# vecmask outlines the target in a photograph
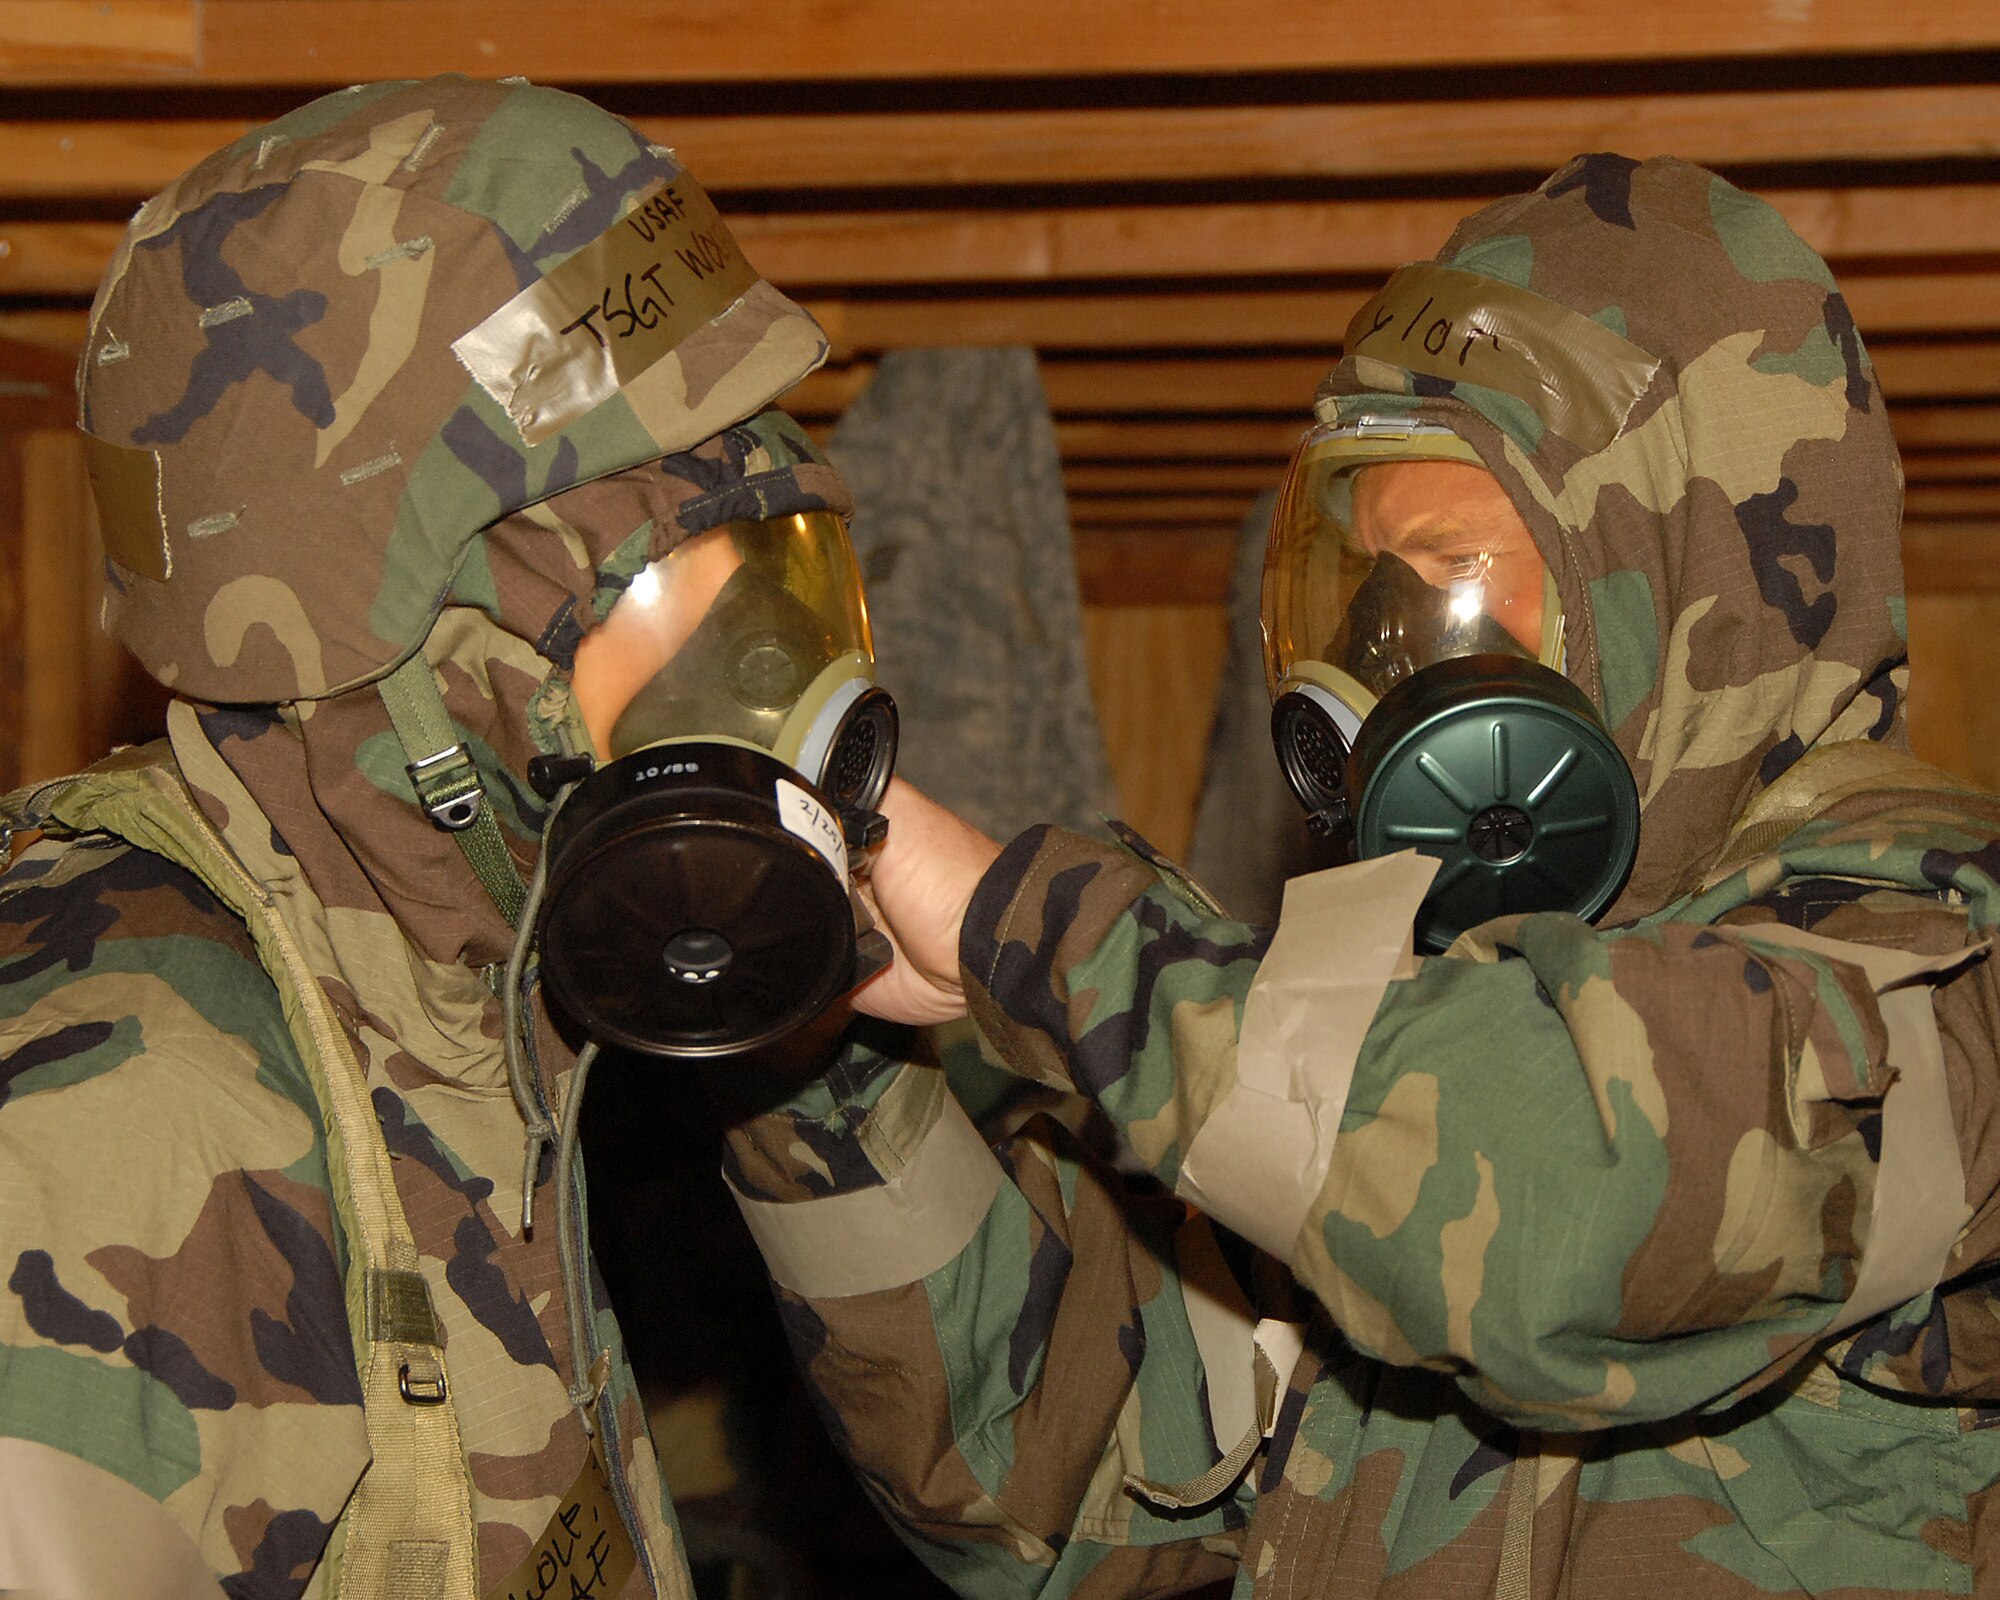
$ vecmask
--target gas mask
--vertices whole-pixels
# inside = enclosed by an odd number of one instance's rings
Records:
[[[1587,698],[1562,675],[1563,628],[1556,588],[1517,513],[1472,447],[1446,429],[1398,418],[1356,418],[1314,429],[1297,451],[1273,521],[1262,591],[1267,682],[1273,698],[1272,732],[1285,776],[1316,830],[1361,859],[1412,847],[1441,861],[1415,930],[1418,947],[1440,951],[1467,928],[1496,916],[1559,909],[1590,919],[1608,904],[1629,871],[1638,841],[1639,803],[1630,770]]]
[[[767,520],[730,522],[689,538],[641,571],[578,652],[571,688],[597,758],[542,757],[530,777],[552,797],[572,782],[545,831],[545,881],[537,922],[542,976],[553,995],[597,1040],[666,1059],[719,1060],[763,1051],[796,1033],[888,963],[889,947],[851,887],[854,859],[887,825],[874,811],[893,770],[898,725],[892,699],[873,683],[872,643],[855,560],[840,516],[822,509]]]

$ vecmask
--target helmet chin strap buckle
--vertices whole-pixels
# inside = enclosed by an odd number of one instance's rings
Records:
[[[484,792],[475,768],[463,745],[456,743],[405,766],[422,809],[434,824],[447,832],[458,833],[477,825],[484,805]]]

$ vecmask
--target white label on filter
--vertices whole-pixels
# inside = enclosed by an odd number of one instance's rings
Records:
[[[778,811],[785,828],[804,840],[827,860],[845,882],[848,870],[844,834],[838,819],[801,787],[780,777],[775,784]]]

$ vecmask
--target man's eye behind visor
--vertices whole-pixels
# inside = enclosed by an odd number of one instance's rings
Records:
[[[1331,677],[1324,686],[1341,693],[1343,678],[1373,700],[1434,661],[1498,652],[1560,666],[1560,617],[1552,582],[1520,516],[1470,446],[1446,430],[1403,422],[1363,422],[1316,429],[1295,457],[1274,518],[1262,587],[1267,679],[1274,697],[1288,679]]]

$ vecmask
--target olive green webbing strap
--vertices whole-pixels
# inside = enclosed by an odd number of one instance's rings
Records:
[[[453,835],[485,890],[510,927],[517,927],[527,891],[507,850],[477,770],[449,716],[429,663],[420,650],[379,683],[380,694],[409,762],[407,769],[419,802],[432,821]]]
[[[1274,1431],[1288,1373],[1280,1373],[1260,1337],[1251,1342],[1255,1397],[1254,1414],[1246,1434],[1203,1474],[1181,1482],[1165,1482],[1127,1473],[1123,1484],[1131,1492],[1156,1507],[1171,1510],[1190,1510],[1207,1506],[1229,1492],[1244,1475],[1257,1452]]]
[[[1517,1435],[1517,1453],[1507,1478],[1507,1500],[1501,1550],[1494,1592],[1495,1600],[1531,1600],[1534,1544],[1533,1530],[1539,1495],[1539,1471],[1540,1455],[1537,1435],[1524,1430]]]
[[[245,917],[286,1002],[287,1017],[324,1106],[329,1166],[352,1257],[347,1286],[351,1324],[358,1324],[357,1355],[371,1460],[339,1523],[341,1600],[477,1600],[477,1566],[470,1477],[446,1375],[440,1331],[361,1068],[317,978],[274,899],[209,824],[183,786],[163,773],[155,786],[177,805],[182,830],[197,835],[218,891]]]

